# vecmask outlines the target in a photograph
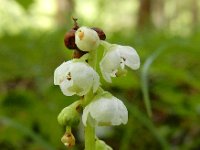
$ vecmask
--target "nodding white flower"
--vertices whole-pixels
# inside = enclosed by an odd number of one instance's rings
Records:
[[[97,48],[99,46],[100,42],[99,36],[98,36],[97,32],[92,29],[91,29],[87,27],[80,27],[75,33],[75,42],[78,48],[83,51],[90,51]]]
[[[108,95],[97,96],[91,103],[87,105],[83,111],[82,120],[84,125],[86,126],[88,122],[91,123],[93,123],[101,126],[102,125],[115,125],[126,124],[128,120],[128,113],[127,109],[121,100],[120,100],[110,94]],[[93,121],[89,121],[91,120],[91,117]]]
[[[140,59],[135,49],[129,46],[124,46],[112,44],[113,45],[109,44],[110,47],[108,48],[106,53],[102,59],[100,63],[100,67],[102,74],[104,78],[107,82],[111,82],[111,77],[115,77],[124,75],[126,73],[125,66],[127,66],[134,70],[138,69],[140,65]]]
[[[57,68],[54,73],[54,84],[56,85],[60,85],[61,91],[62,91],[64,95],[69,96],[76,94],[80,96],[82,96],[88,93],[92,88],[93,92],[96,92],[98,88],[100,83],[99,80],[99,76],[92,67],[90,67],[87,63],[83,62],[73,61],[75,60],[71,60],[63,63]]]

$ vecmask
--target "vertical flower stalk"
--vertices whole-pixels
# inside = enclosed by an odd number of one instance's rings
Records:
[[[81,98],[63,109],[58,116],[58,123],[67,129],[61,140],[65,146],[70,147],[75,146],[75,138],[70,130],[79,123],[81,117],[82,117],[82,121],[85,128],[85,150],[111,150],[113,149],[103,141],[98,139],[95,134],[95,126],[112,126],[124,124],[128,123],[128,112],[126,107],[123,102],[108,92],[103,90],[100,83],[100,76],[95,67],[99,64],[102,76],[107,82],[112,83],[111,78],[123,76],[127,74],[126,66],[134,70],[139,68],[140,64],[140,59],[135,49],[129,46],[123,46],[115,44],[111,44],[105,41],[106,37],[105,33],[99,28],[79,27],[75,18],[74,21],[74,26],[65,36],[64,42],[67,48],[74,50],[73,59],[65,62],[55,69],[54,76],[54,84],[59,85],[62,92],[65,96],[70,96],[77,95]],[[97,62],[97,51],[100,44],[104,47],[104,56],[102,57],[100,62]]]
[[[96,49],[100,43],[100,39],[96,31],[93,30],[86,27],[80,27],[75,34],[75,42],[78,48],[82,50],[83,51],[88,51],[88,59],[87,61],[90,66],[95,70],[96,70],[96,68],[97,54]],[[85,125],[85,149],[88,150],[94,150],[95,148],[95,127],[88,123],[86,127]],[[84,102],[86,106],[91,100],[94,94],[91,90],[84,96]],[[90,118],[92,122],[92,120],[94,119]]]

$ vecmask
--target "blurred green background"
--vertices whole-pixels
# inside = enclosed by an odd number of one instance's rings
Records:
[[[129,71],[126,77],[122,77],[113,80],[113,84],[108,84],[102,80],[103,87],[117,97],[123,100],[129,111],[129,121],[127,125],[98,130],[101,134],[100,138],[104,140],[116,150],[158,150],[162,149],[171,150],[200,150],[200,144],[200,34],[200,17],[200,1],[196,0],[109,0],[75,0],[0,0],[0,150],[62,150],[66,149],[60,140],[65,131],[57,124],[57,116],[61,109],[73,102],[77,97],[67,97],[62,94],[58,86],[53,86],[53,77],[54,69],[64,61],[71,59],[72,52],[64,47],[63,38],[65,34],[72,26],[71,15],[79,18],[78,23],[85,26],[98,27],[102,28],[107,36],[107,41],[114,43],[125,45],[129,45],[135,48],[141,57],[141,68],[136,71]],[[81,126],[73,129],[76,139],[76,146],[72,149],[77,150],[84,149],[82,137],[83,132]],[[150,119],[147,114],[146,107],[149,109],[151,104],[153,114]],[[148,102],[148,97],[150,100],[150,105]]]

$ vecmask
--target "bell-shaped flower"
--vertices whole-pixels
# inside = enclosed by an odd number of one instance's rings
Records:
[[[80,96],[82,96],[86,94],[91,90],[93,90],[93,92],[96,92],[98,88],[100,83],[99,80],[99,76],[94,69],[87,64],[88,63],[78,61],[76,60],[72,60],[62,63],[58,68],[57,67],[54,73],[54,84],[56,85],[60,85],[61,91],[62,91],[64,95],[69,96],[76,94]]]
[[[87,105],[83,111],[82,120],[84,125],[86,126],[88,122],[89,123],[95,125],[100,125],[98,126],[107,125],[115,125],[126,124],[128,120],[128,113],[127,109],[121,100],[120,100],[108,93],[105,94],[99,95],[98,95],[95,97],[91,103]]]
[[[135,49],[129,46],[124,46],[113,44],[108,44],[107,46],[107,50],[100,63],[100,67],[102,74],[104,78],[107,82],[111,82],[111,77],[116,77],[124,75],[126,73],[125,66],[127,66],[134,70],[138,69],[140,65],[140,59]],[[103,42],[105,43],[104,40]]]
[[[90,51],[97,48],[99,46],[100,42],[99,36],[98,35],[96,31],[87,27],[80,27],[75,33],[75,42],[78,48],[83,51]]]

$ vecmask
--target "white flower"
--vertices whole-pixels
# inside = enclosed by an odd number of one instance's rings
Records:
[[[75,42],[78,48],[83,51],[90,51],[97,48],[99,46],[100,42],[99,36],[98,36],[97,32],[92,29],[91,29],[87,27],[80,27],[75,33]]]
[[[111,77],[115,77],[120,76],[126,73],[125,66],[125,65],[129,67],[134,70],[138,69],[140,65],[140,59],[135,49],[129,46],[122,46],[113,44],[111,45],[110,43],[110,46],[104,57],[102,59],[100,63],[100,67],[102,74],[104,78],[107,82],[111,82]]]
[[[126,124],[128,120],[128,112],[125,106],[122,101],[121,101],[115,97],[110,95],[109,96],[105,95],[103,96],[97,97],[88,105],[87,105],[83,111],[83,113],[82,120],[84,125],[86,126],[87,123],[90,116],[95,122],[95,124],[100,125],[115,125]]]
[[[60,85],[60,87],[64,95],[69,96],[76,94],[80,96],[82,96],[88,93],[92,88],[93,92],[96,92],[98,88],[100,83],[99,80],[99,76],[88,64],[84,62],[80,62],[71,60],[63,63],[57,68],[56,69],[54,73],[54,84],[56,85]]]

